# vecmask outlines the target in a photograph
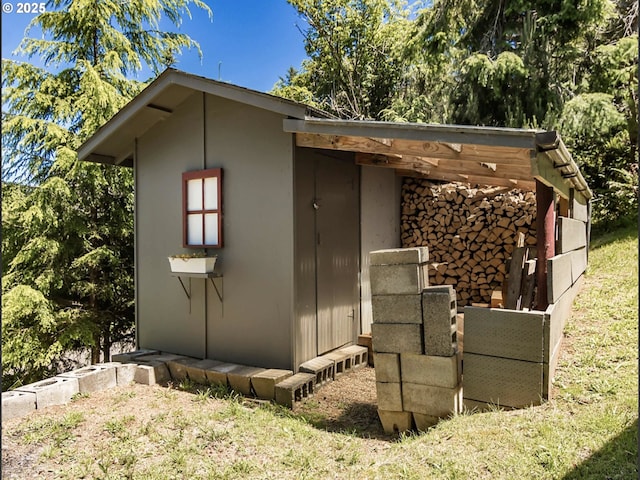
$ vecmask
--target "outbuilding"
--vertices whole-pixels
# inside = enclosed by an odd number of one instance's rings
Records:
[[[555,214],[560,204],[568,217],[578,217],[588,230],[590,190],[557,133],[531,130],[340,120],[302,104],[169,68],[85,142],[78,151],[78,159],[133,168],[135,177],[135,281],[137,347],[270,368],[297,369],[302,362],[357,341],[359,334],[371,331],[371,299],[368,276],[369,251],[400,247],[401,179],[407,172],[433,179],[528,189],[537,192],[539,224],[538,253],[540,291],[547,287],[547,260],[555,255]],[[214,274],[171,274],[167,257],[192,252],[218,256]],[[541,291],[543,310],[548,293]]]

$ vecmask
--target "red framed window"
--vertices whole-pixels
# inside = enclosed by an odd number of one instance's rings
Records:
[[[215,168],[183,173],[182,178],[183,210],[183,247],[188,248],[222,248],[222,169]]]

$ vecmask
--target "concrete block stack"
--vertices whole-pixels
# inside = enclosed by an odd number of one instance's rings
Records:
[[[457,310],[455,290],[449,285],[445,286],[429,287],[427,272],[428,251],[426,247],[381,250],[370,253],[373,321],[372,334],[379,416],[386,433],[393,433],[411,429],[414,425],[421,430],[427,429],[440,419],[462,410],[462,363],[457,344]]]

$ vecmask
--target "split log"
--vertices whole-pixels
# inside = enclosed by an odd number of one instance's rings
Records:
[[[451,284],[456,290],[459,307],[474,303],[491,304],[491,295],[503,285],[507,271],[505,260],[512,256],[516,245],[514,240],[520,234],[524,235],[524,247],[534,246],[536,242],[536,210],[534,193],[507,189],[503,187],[477,187],[467,184],[439,183],[417,178],[404,178],[402,190],[401,238],[403,247],[428,246],[433,267],[429,271],[429,280],[432,285]],[[524,291],[518,291],[521,296],[524,307]]]

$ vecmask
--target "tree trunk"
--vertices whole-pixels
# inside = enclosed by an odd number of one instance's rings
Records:
[[[107,327],[103,333],[103,341],[102,345],[103,359],[104,362],[110,362],[111,358],[110,353],[111,346],[111,342],[109,330],[109,329],[108,325]]]

